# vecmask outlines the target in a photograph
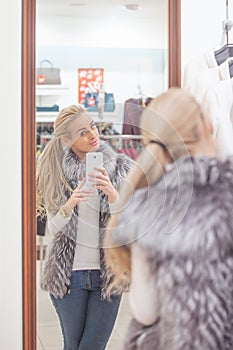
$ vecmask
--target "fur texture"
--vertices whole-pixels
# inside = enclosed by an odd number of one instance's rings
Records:
[[[189,350],[193,349],[204,350],[227,350],[233,349],[233,156],[222,162],[216,159],[204,157],[193,158],[180,159],[165,175],[156,185],[136,191],[134,198],[120,217],[121,228],[117,228],[115,232],[115,241],[119,244],[128,244],[136,241],[147,253],[151,274],[149,278],[154,279],[154,296],[157,300],[156,323],[150,327],[143,326],[134,321],[131,324],[125,346],[126,350]],[[125,234],[127,230],[127,241]]]
[[[56,297],[62,298],[68,292],[69,288],[75,250],[76,246],[76,242],[78,222],[78,206],[76,206],[73,214],[69,222],[62,231],[57,233],[52,240],[47,248],[43,272],[41,282],[41,288],[47,291]],[[114,187],[118,189],[121,181],[126,175],[133,164],[132,160],[124,155],[116,153],[108,144],[101,142],[99,151],[103,153],[104,166]],[[105,298],[105,291],[113,276],[111,272],[105,265],[104,254],[102,246],[104,230],[110,215],[109,210],[108,197],[101,191],[99,191],[100,197],[100,259],[102,283],[102,294]],[[85,175],[85,163],[80,161],[76,155],[68,149],[64,156],[63,163],[63,170],[65,177],[73,190],[78,186],[79,182]],[[64,199],[62,204],[69,198],[70,194],[66,191],[64,195]],[[120,294],[124,289],[123,285],[121,290],[116,290],[111,294]]]

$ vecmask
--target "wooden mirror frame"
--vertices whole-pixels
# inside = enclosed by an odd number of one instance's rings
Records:
[[[36,48],[35,43],[36,13],[36,0],[22,0],[22,243],[23,249],[22,253],[23,259],[23,350],[36,350],[37,343],[36,326],[36,229],[35,186],[35,151],[36,147],[35,138],[36,123],[35,118],[35,55]],[[174,86],[180,86],[181,76],[181,48],[180,13],[180,0],[169,0],[169,87]]]

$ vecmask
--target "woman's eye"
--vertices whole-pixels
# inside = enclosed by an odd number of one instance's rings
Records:
[[[95,129],[96,127],[96,125],[94,123],[91,127],[91,129]]]
[[[87,133],[87,131],[82,131],[80,135],[83,136],[85,136]]]

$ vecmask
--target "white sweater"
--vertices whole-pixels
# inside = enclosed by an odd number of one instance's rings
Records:
[[[81,202],[78,209],[79,215],[77,237],[76,247],[73,266],[73,270],[98,269],[100,268],[99,243],[99,210],[100,200],[98,194],[88,199],[88,202]],[[48,212],[48,218],[47,223],[46,234],[53,236],[57,233],[62,230],[69,221],[71,216],[63,218],[58,210],[58,212],[55,216],[51,216]],[[110,213],[113,213],[115,207],[115,203],[109,203]]]

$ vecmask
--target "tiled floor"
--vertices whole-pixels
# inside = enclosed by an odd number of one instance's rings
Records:
[[[62,341],[62,337],[58,320],[56,313],[53,307],[49,298],[48,293],[41,291],[38,282],[37,293],[37,350],[63,350]],[[128,294],[125,294],[122,299],[117,319],[111,336],[107,345],[106,350],[121,350],[124,337],[127,326],[130,319],[130,312],[128,302]],[[37,280],[39,283],[40,271],[40,266],[38,260],[37,273]],[[93,349],[89,350],[95,350],[94,346],[93,344]]]

